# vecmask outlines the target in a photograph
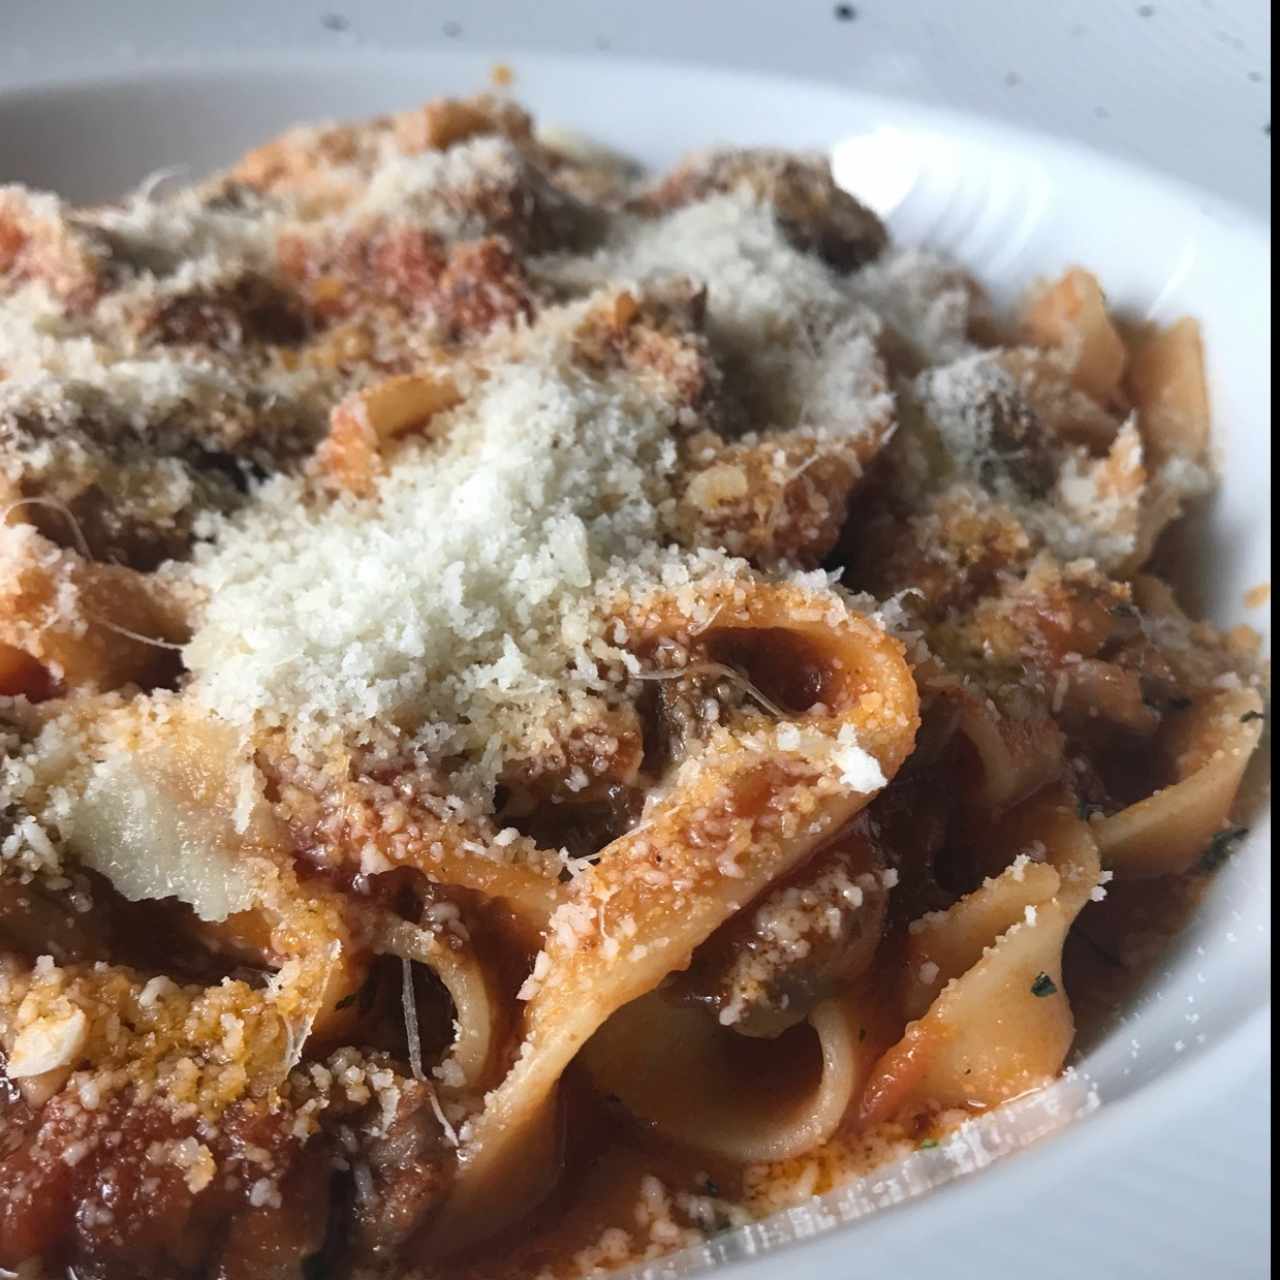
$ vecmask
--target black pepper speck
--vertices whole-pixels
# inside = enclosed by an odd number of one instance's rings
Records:
[[[1004,76],[1004,83],[1010,87],[1016,87],[1022,83],[1022,78],[1017,72],[1011,71]]]
[[[456,38],[462,35],[462,30],[461,24],[455,21],[449,21],[443,24],[443,34],[449,38]]]
[[[1139,17],[1149,18],[1155,15],[1155,6],[1148,4],[1139,5],[1136,11]]]
[[[834,9],[834,15],[837,20],[846,22],[855,20],[857,16],[857,11],[853,5],[847,4],[837,4]]]
[[[321,18],[321,24],[325,29],[336,32],[342,32],[348,30],[350,26],[350,21],[344,15],[336,13],[328,13]]]

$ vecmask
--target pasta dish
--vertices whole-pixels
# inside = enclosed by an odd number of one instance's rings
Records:
[[[1090,948],[1128,967],[1127,941],[1159,895],[1189,895],[1238,838],[1232,806],[1262,730],[1267,676],[1257,635],[1188,618],[1167,580],[1161,535],[1213,481],[1208,397],[1197,323],[1146,326],[1112,313],[1094,276],[1073,266],[1006,318],[961,267],[898,245],[815,156],[750,150],[698,154],[656,181],[603,152],[543,135],[506,99],[481,95],[356,124],[295,129],[191,187],[161,175],[119,203],[85,208],[15,185],[0,192],[0,1276],[133,1280],[586,1276],[662,1255],[821,1192],[1057,1078],[1098,977]]]

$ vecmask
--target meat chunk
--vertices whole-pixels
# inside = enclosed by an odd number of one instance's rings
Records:
[[[888,243],[887,231],[876,215],[835,184],[825,158],[764,149],[720,151],[690,159],[639,201],[642,209],[658,212],[676,208],[721,193],[746,190],[772,207],[779,226],[798,249],[816,254],[838,270],[849,271],[877,257]]]
[[[881,937],[888,898],[887,876],[882,875],[882,855],[869,818],[864,814],[843,838],[783,884],[771,888],[756,904],[733,917],[697,954],[689,971],[676,985],[676,993],[709,1007],[723,1024],[746,1036],[772,1038],[802,1021],[822,999],[857,979],[869,967]]]
[[[308,332],[308,319],[298,299],[264,276],[247,273],[220,286],[196,289],[170,295],[139,319],[139,328],[145,341],[165,345],[189,345],[209,347],[220,352],[235,353],[254,342],[287,347],[301,342]]]
[[[330,1162],[318,1151],[301,1163],[281,1185],[278,1194],[268,1197],[259,1205],[250,1204],[233,1217],[228,1226],[223,1251],[211,1280],[306,1280],[313,1273],[309,1264],[324,1246],[330,1211],[329,1183],[331,1177]]]
[[[210,1129],[158,1099],[147,1103],[126,1092],[101,1097],[94,1108],[85,1107],[80,1090],[66,1089],[44,1106],[17,1149],[0,1157],[0,1267],[15,1267],[30,1257],[55,1258],[79,1275],[111,1280],[200,1274],[241,1211],[284,1199],[281,1189],[291,1186],[301,1153],[288,1110],[245,1102]],[[312,1209],[299,1198],[291,1202],[293,1237]],[[253,1271],[254,1277],[299,1275],[296,1271]],[[227,1272],[227,1280],[250,1274]]]
[[[372,1261],[390,1259],[411,1236],[421,1229],[441,1203],[450,1185],[454,1161],[449,1140],[437,1112],[432,1084],[404,1079],[399,1086],[399,1097],[394,1116],[384,1125],[380,1119],[365,1125],[358,1139],[359,1147],[353,1161],[355,1193],[352,1215],[352,1249],[357,1258]]]
[[[22,518],[36,524],[47,537],[64,546],[79,546],[82,537],[96,560],[115,560],[143,570],[186,553],[200,512],[229,510],[243,502],[249,479],[286,467],[309,452],[325,426],[321,408],[304,400],[286,400],[261,387],[242,386],[213,368],[179,367],[167,361],[129,361],[104,373],[99,384],[68,382],[54,389],[38,384],[0,395],[0,502],[39,499],[22,507]]]

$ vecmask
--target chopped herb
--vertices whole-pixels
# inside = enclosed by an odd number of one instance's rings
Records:
[[[860,1027],[858,1037],[859,1043],[864,1042],[867,1036],[867,1029],[864,1027]]]
[[[1248,829],[1243,827],[1224,830],[1215,834],[1211,840],[1208,848],[1200,860],[1197,868],[1203,872],[1211,872],[1217,869],[1231,856],[1238,841],[1248,834]]]
[[[939,1144],[938,1140],[930,1138],[925,1140],[920,1143],[918,1149],[921,1150],[925,1150],[937,1148]]]
[[[1240,721],[1243,725],[1251,722],[1265,719],[1264,713],[1252,710],[1241,716]]]
[[[1042,972],[1037,975],[1030,988],[1032,994],[1039,998],[1049,997],[1057,993],[1058,987],[1047,973]]]
[[[334,1007],[338,1010],[345,1009],[354,1003],[361,996],[361,989],[350,993],[338,1001]]]
[[[721,1188],[712,1178],[708,1177],[703,1180],[703,1193],[714,1198],[719,1198],[721,1194]]]

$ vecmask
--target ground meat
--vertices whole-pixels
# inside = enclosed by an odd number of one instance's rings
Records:
[[[1040,418],[1015,381],[994,356],[967,357],[957,363],[921,374],[914,382],[912,392],[954,466],[1001,500],[1044,499],[1056,480],[1060,460],[1057,455],[1058,437]]]

